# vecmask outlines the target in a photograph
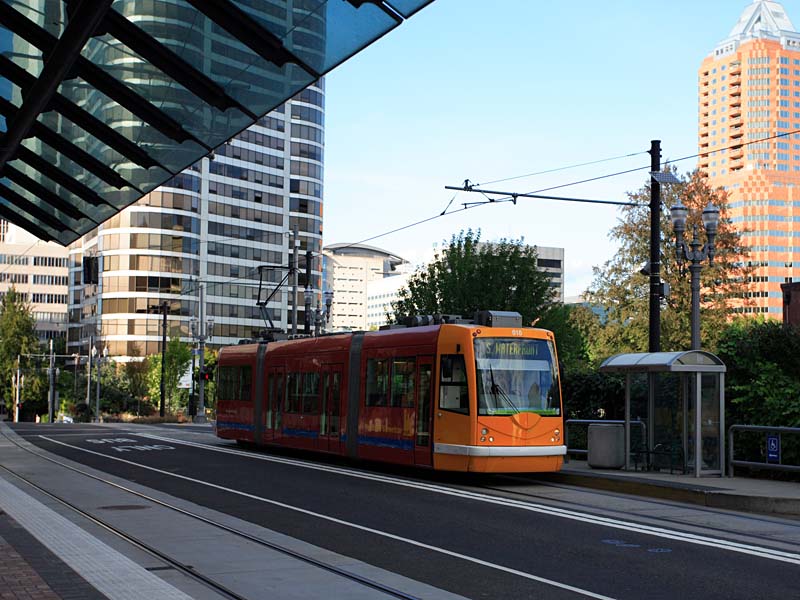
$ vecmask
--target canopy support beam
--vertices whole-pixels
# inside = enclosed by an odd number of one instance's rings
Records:
[[[10,123],[7,131],[0,141],[0,173],[4,170],[5,165],[15,154],[22,140],[29,135],[33,124],[51,101],[62,81],[66,78],[79,56],[82,49],[110,9],[113,0],[80,0],[65,29],[48,58],[40,75],[35,82],[24,94],[24,100],[14,120]]]

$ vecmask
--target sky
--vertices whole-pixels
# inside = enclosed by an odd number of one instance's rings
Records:
[[[445,185],[459,186],[467,179],[488,189],[525,193],[650,165],[650,140],[661,139],[663,161],[697,153],[697,72],[702,61],[732,30],[749,0],[671,0],[667,2],[572,0],[552,2],[529,0],[436,0],[429,6],[329,74],[326,79],[326,127],[324,244],[356,242],[442,213],[451,201],[449,212],[484,198],[480,195],[447,191]],[[517,204],[490,204],[455,213],[367,242],[402,256],[416,266],[429,259],[435,247],[463,229],[481,230],[482,239],[523,238],[527,244],[565,248],[565,292],[568,297],[582,293],[593,280],[592,268],[614,257],[615,243],[607,236],[621,214],[615,207],[521,198]],[[647,183],[647,169],[633,173],[551,191],[552,195],[621,201]],[[789,18],[800,27],[800,0],[782,1]],[[681,174],[696,169],[696,158],[677,163]],[[562,168],[615,157],[627,157],[578,168]],[[556,169],[562,170],[519,179],[499,180]]]

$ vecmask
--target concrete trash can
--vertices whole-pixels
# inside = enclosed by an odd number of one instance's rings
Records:
[[[625,466],[624,431],[624,424],[610,424],[594,423],[589,425],[588,429],[587,448],[588,452],[587,463],[591,468],[619,469]]]

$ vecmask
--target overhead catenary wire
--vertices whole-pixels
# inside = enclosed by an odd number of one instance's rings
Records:
[[[448,211],[457,194],[452,197],[442,212],[423,219],[364,238],[341,247],[345,249],[412,228],[435,220],[445,216],[461,212],[490,203],[495,203],[515,199],[521,196],[536,194],[615,177],[640,171],[649,170],[650,165],[623,170],[548,187],[542,188],[521,194],[508,194],[503,198],[492,200],[482,203],[466,204],[460,208],[452,211]],[[550,173],[632,157],[647,153],[647,151],[642,151],[550,169],[528,174],[490,181],[485,184],[501,182]],[[665,165],[719,152],[781,137],[787,137],[795,133],[800,133],[800,129],[757,140],[732,145],[727,148],[689,155],[674,159],[663,161]],[[234,283],[251,279],[251,275],[257,273],[260,267],[256,266],[250,268],[242,275],[222,281],[206,282],[207,290],[223,285]],[[173,299],[191,295],[195,295],[196,290],[192,289],[173,297]],[[217,240],[202,240],[201,243],[207,243],[240,239],[230,237]],[[577,198],[563,198],[551,197],[554,199],[572,201],[585,201]],[[595,201],[597,203],[627,205],[631,203]],[[312,258],[322,257],[322,252],[313,252]],[[463,191],[469,191],[467,179]],[[273,268],[289,268],[281,266]]]
[[[447,211],[458,194],[456,193],[450,200],[443,211],[429,217],[367,237],[340,247],[340,249],[345,249],[421,225],[449,215],[460,213],[489,203],[490,202],[465,205],[455,210]],[[641,167],[612,173],[592,178],[530,192],[532,194],[568,186],[617,176],[650,168],[648,167]],[[252,275],[258,272],[259,266],[253,266],[242,275],[226,280],[205,283],[207,290],[223,285],[250,279]],[[178,298],[190,295],[195,295],[195,290],[193,289],[172,298]],[[313,252],[312,258],[322,257],[322,252]],[[643,153],[638,152],[630,154],[634,156]],[[601,160],[605,162],[612,159]],[[508,196],[509,200],[513,196]],[[215,240],[207,240],[210,242]]]
[[[566,166],[548,169],[526,174],[477,183],[473,185],[482,186],[536,176],[558,172],[566,170],[599,164],[616,160],[633,157],[647,153],[647,151],[640,151],[627,154],[584,162]]]

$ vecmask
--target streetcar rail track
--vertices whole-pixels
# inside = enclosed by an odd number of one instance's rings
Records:
[[[292,549],[206,517],[104,478],[93,474],[26,447],[3,431],[3,436],[10,442],[24,451],[67,469],[198,521],[287,556],[369,588],[374,589],[388,596],[404,600],[419,600],[418,597],[352,572],[329,564]],[[163,561],[181,572],[228,597],[240,600],[248,600],[248,598],[240,595],[210,578],[198,572],[192,567],[170,557],[157,549],[60,497],[4,465],[0,465],[5,471],[115,535]]]

